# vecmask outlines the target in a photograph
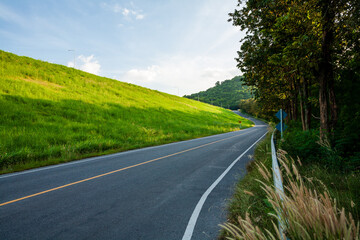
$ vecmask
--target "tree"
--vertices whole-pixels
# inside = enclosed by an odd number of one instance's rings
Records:
[[[247,1],[243,7],[240,0],[237,6],[242,8],[229,14],[233,25],[239,26],[241,30],[247,29],[247,36],[242,40],[242,44],[237,58],[238,66],[244,74],[246,84],[256,88],[255,96],[264,110],[270,114],[281,108],[286,109],[291,119],[296,120],[300,110],[302,126],[304,131],[310,129],[313,111],[317,110],[320,117],[320,132],[321,139],[327,138],[329,132],[333,132],[337,125],[339,107],[337,103],[335,87],[340,75],[347,63],[359,53],[356,49],[359,45],[359,33],[359,1],[355,0],[348,1],[342,0],[309,0],[305,1],[295,0],[281,0],[277,1],[257,0]],[[314,90],[318,91],[318,97],[315,101]]]

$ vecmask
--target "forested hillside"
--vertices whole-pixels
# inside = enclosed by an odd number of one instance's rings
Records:
[[[239,103],[241,99],[248,99],[252,97],[252,95],[249,87],[244,85],[243,81],[243,77],[237,76],[230,80],[226,80],[222,82],[216,82],[215,86],[204,91],[188,95],[183,96],[190,99],[200,100],[199,101],[226,108],[233,109],[237,109]]]

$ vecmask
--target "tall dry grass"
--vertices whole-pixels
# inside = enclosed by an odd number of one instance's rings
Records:
[[[313,184],[314,179],[305,178],[300,175],[294,160],[286,157],[286,151],[278,150],[278,159],[281,165],[284,183],[285,194],[278,194],[272,182],[272,173],[262,165],[257,165],[262,175],[263,179],[258,180],[267,196],[267,199],[277,214],[271,214],[273,218],[273,226],[275,235],[267,229],[261,229],[254,224],[247,213],[245,218],[238,217],[238,225],[227,223],[221,226],[231,235],[226,239],[289,239],[293,240],[298,239],[335,239],[359,239],[359,222],[355,221],[351,213],[346,213],[346,210],[337,206],[337,201],[329,196],[326,186],[323,185],[322,189],[315,188]],[[279,232],[277,221],[283,226],[283,232]],[[301,164],[300,160],[297,164]]]

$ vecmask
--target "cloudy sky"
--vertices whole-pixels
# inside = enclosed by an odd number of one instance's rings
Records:
[[[238,0],[53,0],[0,0],[0,49],[20,55],[68,66],[74,66],[79,69],[99,75],[177,95],[190,94],[214,86],[215,82],[229,79],[240,74],[235,62],[236,52],[240,46],[239,40],[245,35],[227,21],[228,15],[236,6]]]

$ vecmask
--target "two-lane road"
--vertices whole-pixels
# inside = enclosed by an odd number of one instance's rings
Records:
[[[245,167],[253,150],[253,145],[265,135],[268,126],[255,119],[256,126],[249,129],[197,139],[98,157],[42,168],[0,176],[0,239],[183,239],[215,239],[219,230],[218,224],[226,221],[226,205],[236,181],[245,174]]]

